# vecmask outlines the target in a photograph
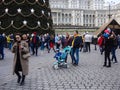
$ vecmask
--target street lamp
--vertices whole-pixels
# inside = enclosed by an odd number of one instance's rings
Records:
[[[115,2],[111,1],[109,3],[108,1],[109,7],[109,14],[108,15],[110,21],[112,15],[111,12],[111,7],[114,3],[115,5]]]

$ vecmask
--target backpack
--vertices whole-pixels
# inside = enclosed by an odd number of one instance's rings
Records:
[[[98,39],[98,44],[101,48],[104,44],[104,37],[102,36],[101,35]]]

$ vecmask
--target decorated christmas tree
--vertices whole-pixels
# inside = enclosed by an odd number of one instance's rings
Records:
[[[24,33],[31,33],[36,31],[37,33],[42,34],[47,33],[54,34],[54,29],[53,31],[52,25],[53,23],[52,22],[51,11],[49,3],[49,0],[0,0],[0,32],[2,33],[4,32],[8,34],[13,33],[19,33],[17,32]]]

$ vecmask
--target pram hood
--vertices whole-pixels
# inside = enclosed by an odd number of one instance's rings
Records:
[[[69,54],[71,50],[71,48],[72,47],[68,46],[66,47],[61,51],[57,52],[54,57],[55,58],[58,60],[58,58],[65,59],[68,53]]]

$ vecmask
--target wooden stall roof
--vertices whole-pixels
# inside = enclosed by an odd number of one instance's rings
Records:
[[[120,24],[114,19],[113,19],[111,20],[107,23],[103,24],[95,33],[94,31],[94,35],[98,36],[102,33],[103,33],[104,30],[109,27],[110,28],[115,30],[119,30],[120,33]]]

